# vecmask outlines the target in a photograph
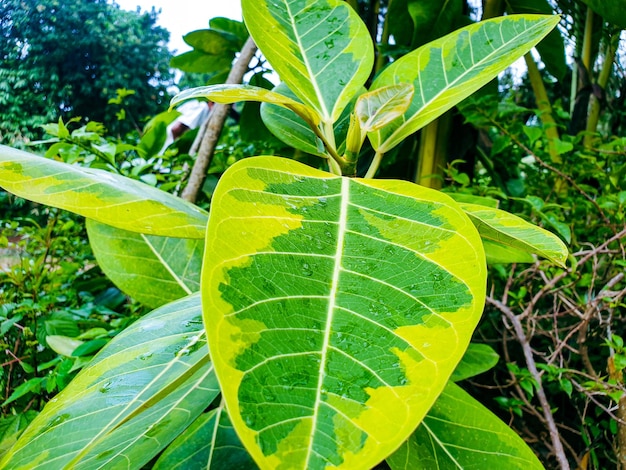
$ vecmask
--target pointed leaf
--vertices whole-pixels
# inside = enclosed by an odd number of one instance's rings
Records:
[[[371,71],[374,58],[373,45],[367,29],[355,11],[344,0],[320,0],[313,2],[305,0],[242,0],[244,19],[252,37],[281,79],[294,91],[301,101],[317,112],[325,123],[335,122],[352,97],[365,83]]]
[[[547,230],[525,221],[519,217],[505,211],[497,209],[474,204],[460,203],[461,208],[465,211],[479,231],[481,238],[487,243],[491,245],[492,251],[502,259],[498,262],[527,262],[529,255],[534,254],[544,257],[564,267],[568,254],[567,248],[560,238]]]
[[[152,470],[182,470],[193,469],[220,470],[225,469],[248,470],[254,470],[258,468],[243,446],[231,424],[227,413],[223,405],[202,415],[169,446],[157,461]]]
[[[499,356],[489,345],[475,343],[471,343],[465,353],[461,361],[457,366],[449,380],[456,382],[470,378],[492,369],[496,365],[499,360]]]
[[[238,44],[232,41],[225,35],[217,31],[209,29],[202,29],[193,31],[183,36],[183,40],[189,45],[195,49],[210,55],[228,55],[232,60],[233,54],[239,51]]]
[[[205,321],[214,362],[232,422],[244,444],[260,467],[319,468],[332,464],[340,468],[368,468],[386,457],[411,433],[438,396],[466,348],[483,307],[486,278],[485,260],[478,232],[453,200],[441,193],[405,181],[344,178],[316,170],[290,160],[273,157],[257,157],[239,161],[224,174],[213,196],[202,282]]]
[[[174,106],[185,100],[192,99],[203,98],[220,103],[233,103],[241,101],[254,101],[270,103],[284,107],[294,112],[311,125],[316,125],[320,123],[320,118],[318,114],[303,104],[298,102],[279,93],[259,87],[248,85],[242,85],[223,84],[204,87],[193,88],[184,91],[175,96],[171,102],[171,106]]]
[[[359,119],[363,131],[368,132],[377,131],[392,121],[405,113],[412,101],[414,90],[412,84],[402,83],[401,84],[386,86],[360,96],[356,104],[355,111]]]
[[[387,461],[392,470],[453,470],[473,468],[481,469],[534,470],[542,470],[543,466],[520,436],[486,408],[455,384],[450,383],[439,397],[418,429]]]
[[[404,82],[413,83],[415,91],[413,102],[407,112],[387,127],[369,136],[375,149],[382,153],[389,151],[405,138],[435,119],[497,76],[503,70],[539,42],[559,21],[559,16],[521,15],[510,15],[471,25],[425,45],[394,62],[379,75],[372,85],[372,90]]]
[[[1,468],[49,469],[54,468],[127,468],[129,461],[136,470],[148,462],[203,412],[219,392],[209,357],[201,316],[199,295],[194,295],[158,309],[134,323],[111,341],[63,391],[48,403],[0,463]]]
[[[142,234],[119,229],[92,220],[87,218],[87,231],[92,249],[99,265],[105,274],[123,291],[135,299],[150,307],[155,308],[198,291],[200,282],[200,274],[204,244],[203,240],[161,237]]]
[[[76,166],[50,160],[5,146],[0,146],[0,186],[10,192],[32,201],[71,211],[80,215],[130,231],[157,235],[190,238],[204,238],[207,215],[205,211],[179,198],[160,190],[132,179],[100,170]]]

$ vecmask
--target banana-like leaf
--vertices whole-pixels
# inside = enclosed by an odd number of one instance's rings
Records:
[[[320,122],[320,116],[314,111],[308,107],[294,100],[279,93],[259,87],[248,85],[243,85],[221,84],[194,88],[183,91],[174,97],[171,102],[171,107],[189,99],[205,98],[220,103],[233,103],[241,101],[254,101],[270,103],[284,107],[294,112],[304,120],[311,125],[318,125]]]
[[[558,24],[559,16],[523,15],[509,15],[468,26],[423,46],[394,62],[379,75],[372,85],[372,90],[399,83],[413,83],[415,91],[412,103],[405,114],[383,129],[369,134],[373,147],[381,153],[385,153],[400,143],[405,138],[435,119],[497,76],[503,70],[535,45]]]
[[[231,423],[223,404],[218,407],[202,415],[166,449],[156,462],[152,470],[186,470],[190,469],[199,470],[254,470],[258,468],[241,443]]]
[[[414,90],[412,85],[407,83],[401,83],[396,85],[392,85],[380,88],[368,93],[361,95],[357,101],[355,111],[358,117],[361,127],[364,132],[373,132],[378,130],[405,113],[412,101]]]
[[[126,230],[155,235],[189,238],[204,238],[208,216],[206,212],[196,206],[170,194],[135,180],[104,171],[76,166],[43,158],[39,156],[0,145],[0,186],[12,193],[29,200],[70,211],[89,218]]]
[[[162,237],[131,232],[87,219],[87,231],[92,249],[99,265],[103,271],[122,291],[151,308],[155,308],[198,291],[200,286],[200,275],[204,245],[204,240]]]
[[[488,345],[471,342],[461,361],[455,369],[450,379],[451,381],[456,382],[470,378],[492,369],[497,363],[499,359],[499,355]]]
[[[223,175],[213,196],[202,279],[204,317],[215,367],[233,425],[247,449],[261,468],[370,468],[397,448],[414,430],[441,391],[464,352],[484,306],[486,267],[480,236],[458,205],[445,194],[404,181],[346,178],[319,171],[290,160],[273,157],[257,157],[239,161]]]
[[[532,451],[518,435],[495,415],[455,384],[450,382],[415,432],[387,461],[392,470],[454,470],[474,468],[479,469],[540,470],[544,468]]]
[[[265,124],[272,133],[287,145],[313,155],[326,156],[327,154],[321,143],[310,126],[301,118],[288,109],[267,103],[263,103],[261,107],[261,116]],[[348,105],[344,110],[338,121],[334,124],[333,128],[337,153],[341,155],[345,152],[345,144],[352,106]],[[285,83],[281,83],[273,89],[278,93],[298,101],[297,96],[289,89]],[[354,102],[366,89],[362,88],[353,99]]]
[[[219,393],[218,386],[209,357],[201,316],[200,295],[192,295],[156,310],[136,322],[111,341],[67,387],[47,404],[0,463],[0,468],[15,469],[23,468],[34,469],[69,468],[81,469],[110,468],[128,468],[139,469],[156,455],[201,414]]]
[[[373,46],[368,30],[354,10],[344,0],[320,0],[313,2],[306,0],[242,0],[243,17],[250,33],[272,67],[304,103],[316,111],[325,123],[330,124],[336,121],[353,96],[365,83],[372,69],[374,57]]]
[[[568,255],[568,249],[558,236],[542,228],[528,222],[512,214],[502,210],[475,204],[460,203],[461,207],[469,217],[477,228],[486,246],[486,251],[492,253],[491,262],[509,263],[518,262],[525,262],[532,261],[532,253],[564,266]],[[497,257],[497,262],[493,257]]]

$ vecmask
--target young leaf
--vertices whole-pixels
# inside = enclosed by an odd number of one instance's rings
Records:
[[[150,307],[155,308],[198,291],[200,282],[200,274],[204,244],[203,240],[161,237],[126,231],[97,222],[88,218],[86,225],[90,243],[99,266],[107,276],[123,291],[135,299]]]
[[[391,180],[366,180],[334,176],[290,160],[273,157],[257,157],[239,161],[224,174],[213,196],[202,279],[204,314],[213,359],[232,422],[241,439],[260,467],[317,468],[332,465],[342,468],[368,468],[386,457],[412,432],[438,396],[464,352],[484,305],[486,267],[479,234],[459,207],[446,195],[408,182]]]
[[[423,46],[394,62],[379,75],[372,85],[372,90],[399,83],[413,83],[415,91],[412,103],[406,113],[388,126],[369,135],[372,144],[379,153],[385,153],[397,145],[405,138],[435,119],[490,81],[515,60],[527,52],[558,24],[559,16],[521,15],[508,15],[468,26]]]
[[[104,171],[66,164],[0,145],[0,186],[10,192],[32,201],[64,209],[95,220],[129,231],[165,236],[191,238],[204,238],[207,216],[205,211],[183,200],[165,192],[134,180]]]
[[[374,58],[373,45],[367,29],[355,11],[344,0],[321,0],[313,2],[306,0],[242,0],[242,8],[245,22],[254,40],[279,76],[303,102],[318,113],[324,122],[329,124],[335,122],[352,97],[365,83],[371,71]]]
[[[158,309],[134,323],[111,341],[63,391],[48,403],[0,463],[1,468],[49,469],[54,468],[110,468],[125,467],[130,461],[138,469],[148,462],[194,421],[216,397],[219,391],[208,354],[200,309],[200,295],[194,295]]]
[[[314,111],[308,107],[298,102],[279,93],[259,87],[248,85],[237,85],[223,84],[194,88],[185,90],[174,97],[171,102],[171,107],[186,100],[194,98],[205,98],[220,103],[232,103],[242,101],[254,101],[270,103],[284,107],[294,112],[304,120],[311,126],[317,126],[320,122],[320,116]]]
[[[387,461],[392,470],[455,470],[467,468],[521,470],[543,470],[543,467],[528,445],[510,428],[495,415],[455,384],[450,383],[439,397],[417,430]]]
[[[405,113],[412,101],[414,90],[412,84],[401,83],[396,85],[392,85],[380,88],[368,93],[361,95],[357,101],[355,111],[359,119],[360,125],[364,132],[373,132],[378,130]]]
[[[567,247],[557,236],[546,230],[505,211],[480,205],[460,203],[461,208],[465,211],[479,231],[481,238],[486,242],[490,244],[494,251],[501,258],[499,262],[526,262],[530,254],[537,254],[564,267],[568,254]]]
[[[471,343],[451,376],[450,380],[456,382],[470,378],[492,369],[497,363],[499,359],[499,355],[488,345],[476,343]]]
[[[178,470],[195,469],[218,470],[226,469],[253,470],[258,468],[241,443],[230,421],[224,406],[222,405],[202,415],[187,429],[164,451],[155,464],[152,470]]]

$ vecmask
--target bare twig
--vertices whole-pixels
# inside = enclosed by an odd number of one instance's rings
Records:
[[[201,145],[187,184],[181,196],[184,199],[191,202],[195,202],[203,184],[225,121],[229,113],[230,105],[220,104],[216,103],[213,107]],[[256,52],[257,48],[251,36],[245,44],[242,49],[226,80],[226,84],[237,84],[241,82],[250,62]]]

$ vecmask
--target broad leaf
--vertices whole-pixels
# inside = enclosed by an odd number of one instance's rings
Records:
[[[254,470],[258,468],[241,443],[229,419],[223,404],[218,407],[202,415],[170,445],[157,461],[152,470],[186,470],[190,469],[205,470]]]
[[[380,153],[385,153],[397,145],[405,138],[441,115],[497,76],[504,69],[540,41],[559,21],[559,16],[521,15],[511,15],[471,25],[425,45],[394,62],[379,75],[372,85],[372,90],[399,83],[413,83],[415,91],[412,103],[407,112],[388,126],[369,135],[373,145]]]
[[[456,382],[470,378],[492,369],[497,363],[499,359],[499,355],[488,345],[471,342],[463,357],[451,376],[450,380]]]
[[[81,167],[50,160],[5,146],[0,146],[0,186],[12,193],[32,201],[64,209],[125,230],[163,236],[191,238],[204,238],[207,216],[205,211],[179,198],[160,190],[132,179],[104,171]]]
[[[2,468],[48,469],[53,468],[141,468],[196,419],[216,397],[219,391],[210,360],[201,318],[199,294],[167,305],[138,320],[110,342],[76,378],[61,393],[51,400],[23,434],[0,464]]]
[[[495,415],[455,384],[450,383],[439,397],[418,429],[387,461],[392,470],[454,470],[474,468],[478,469],[539,470],[544,468],[532,451],[518,435]]]
[[[623,29],[626,29],[626,11],[622,0],[581,0],[587,5],[596,13],[601,16],[606,20],[618,26]]]
[[[368,468],[386,457],[413,431],[441,391],[464,352],[483,308],[486,278],[485,260],[479,235],[458,205],[444,194],[405,181],[344,178],[316,170],[290,160],[273,157],[257,157],[239,161],[224,174],[214,194],[208,231],[202,282],[204,315],[213,359],[232,422],[247,449],[261,467],[308,468]]]
[[[500,260],[491,262],[511,263],[516,262],[527,262],[530,255],[535,254],[548,259],[564,267],[568,254],[567,246],[556,235],[542,228],[528,222],[510,213],[497,209],[474,204],[460,203],[461,208],[465,211],[479,231],[481,237],[489,248]]]
[[[223,84],[194,88],[183,91],[174,97],[171,102],[171,107],[185,100],[197,98],[205,98],[220,103],[232,103],[242,101],[254,101],[270,103],[284,107],[294,112],[312,126],[320,123],[320,116],[309,108],[298,102],[279,93],[259,87],[248,85],[239,85]]]
[[[361,127],[364,132],[372,132],[380,129],[405,113],[412,101],[414,89],[412,85],[404,83],[380,88],[368,93],[361,95],[357,101],[355,111],[358,117]]]
[[[155,308],[198,291],[200,282],[200,274],[204,244],[202,240],[151,236],[119,229],[92,220],[87,218],[87,230],[91,246],[97,261],[103,271],[122,291],[151,308]]]
[[[368,30],[355,11],[344,0],[321,0],[313,2],[306,0],[242,0],[242,8],[245,22],[254,40],[279,76],[296,94],[303,102],[316,111],[327,124],[335,122],[352,97],[365,83],[371,71],[374,59],[373,46]]]

